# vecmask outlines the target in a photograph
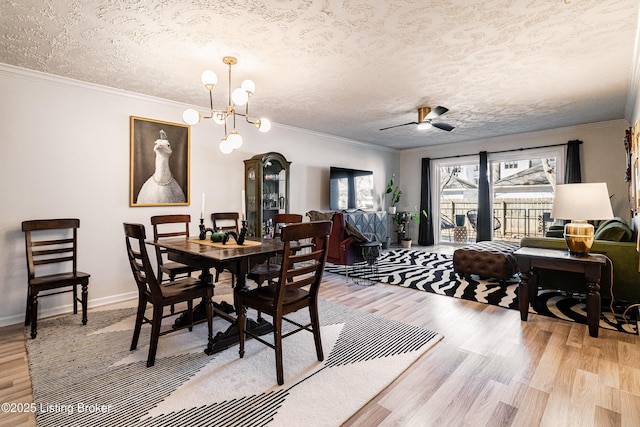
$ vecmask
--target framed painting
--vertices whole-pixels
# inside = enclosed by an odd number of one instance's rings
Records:
[[[186,125],[132,116],[130,120],[130,206],[173,206],[190,205],[190,127]]]

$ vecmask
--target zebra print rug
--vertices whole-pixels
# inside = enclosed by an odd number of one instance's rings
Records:
[[[502,283],[497,279],[482,279],[472,274],[470,280],[463,279],[454,273],[452,257],[448,255],[436,254],[418,250],[402,249],[395,249],[382,252],[378,260],[378,278],[372,277],[371,272],[363,264],[354,266],[349,269],[349,275],[404,287],[518,310],[518,301],[517,294],[519,279],[517,275]],[[585,295],[577,295],[555,290],[544,290],[540,289],[535,307],[530,308],[530,312],[565,320],[586,324],[586,310]],[[611,311],[608,306],[603,306],[599,327],[638,335],[636,319],[626,321]],[[326,271],[345,275],[345,266],[328,265]]]
[[[150,326],[143,326],[137,351],[129,351],[135,315],[134,308],[90,312],[87,326],[81,326],[80,316],[68,315],[39,322],[37,340],[26,339],[37,425],[42,426],[187,426],[336,426],[341,424],[387,386],[442,337],[434,332],[340,305],[320,300],[320,315],[325,362],[317,362],[312,333],[300,332],[285,339],[283,346],[285,385],[276,384],[275,352],[270,348],[252,339],[246,342],[244,359],[239,359],[237,346],[210,356],[204,355],[207,333],[206,324],[195,325],[193,332],[186,330],[160,337],[155,367],[146,368]],[[227,322],[216,317],[213,330],[226,329]],[[308,321],[308,312],[302,309],[297,321]]]

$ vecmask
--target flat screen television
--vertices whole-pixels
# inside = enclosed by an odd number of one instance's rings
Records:
[[[355,210],[359,209],[366,210],[373,210],[373,171],[358,170],[338,167],[330,167],[330,210]]]

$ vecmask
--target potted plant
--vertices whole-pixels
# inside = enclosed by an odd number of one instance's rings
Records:
[[[416,213],[405,212],[401,212],[405,218],[403,226],[403,232],[405,225],[407,232],[401,240],[401,244],[403,248],[411,248],[412,240],[408,232],[409,226],[411,220],[415,220],[418,225],[421,219],[420,214]],[[428,213],[424,210],[422,210],[422,214],[426,218]]]
[[[390,195],[391,198],[388,212],[392,215],[396,214],[396,205],[399,203],[402,192],[397,185],[394,185],[395,174],[393,174],[392,177],[387,184],[385,194]]]

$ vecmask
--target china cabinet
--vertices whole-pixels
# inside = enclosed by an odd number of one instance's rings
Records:
[[[245,191],[246,215],[248,231],[248,235],[269,238],[273,236],[273,215],[279,213],[289,213],[289,183],[290,163],[283,155],[273,152],[264,154],[258,154],[245,161]]]

